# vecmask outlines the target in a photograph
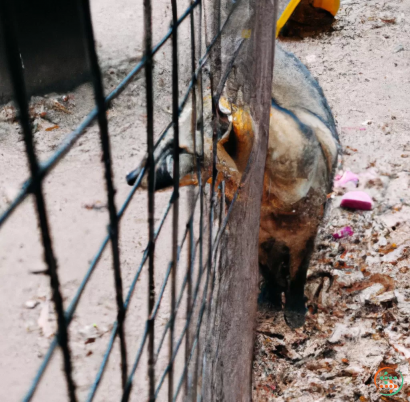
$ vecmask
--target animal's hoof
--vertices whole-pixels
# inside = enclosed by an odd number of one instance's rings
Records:
[[[284,314],[285,320],[287,324],[290,328],[294,329],[302,327],[305,323],[306,317],[306,309],[295,311],[296,310],[287,309],[285,308]]]

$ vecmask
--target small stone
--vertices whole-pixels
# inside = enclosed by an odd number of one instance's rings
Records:
[[[348,304],[346,305],[348,309],[353,310],[357,310],[361,308],[362,306],[359,304]]]
[[[345,334],[347,333],[348,329],[346,325],[339,323],[335,325],[335,327],[334,331],[331,336],[328,340],[329,343],[338,343]]]
[[[344,370],[345,372],[351,374],[352,376],[356,376],[362,373],[363,373],[363,368],[357,365],[350,365],[345,369]]]
[[[398,45],[394,51],[394,53],[398,53],[399,52],[404,51],[404,49],[403,45],[399,44],[401,45]]]
[[[95,339],[99,337],[101,335],[99,330],[98,330],[97,326],[93,325],[88,325],[90,326],[85,326],[85,327],[79,330],[79,332],[83,337],[85,340],[85,344],[91,343],[95,341]]]
[[[306,56],[306,62],[309,63],[313,63],[316,59],[316,55],[313,54],[311,55]]]
[[[386,246],[387,244],[387,239],[384,237],[380,237],[378,241],[378,245],[381,246]]]
[[[35,300],[29,300],[25,302],[24,306],[28,309],[34,309],[39,303],[39,301]]]

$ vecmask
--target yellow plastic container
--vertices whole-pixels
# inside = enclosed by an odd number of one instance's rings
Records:
[[[340,0],[314,0],[314,4],[313,2],[314,7],[323,9],[329,12],[334,16],[336,15],[339,9],[340,5]]]
[[[288,4],[280,17],[277,22],[276,33],[276,37],[278,37],[279,33],[290,17],[301,0],[290,0]],[[340,0],[314,0],[314,7],[320,8],[325,10],[329,12],[334,16],[336,15],[339,9],[340,5]]]

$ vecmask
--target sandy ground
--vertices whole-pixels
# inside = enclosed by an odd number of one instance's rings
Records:
[[[286,326],[281,315],[260,311],[254,365],[254,401],[380,401],[381,396],[376,393],[373,377],[378,369],[387,366],[400,371],[404,377],[404,386],[401,392],[392,398],[382,397],[387,401],[410,401],[409,266],[410,229],[408,200],[409,194],[409,153],[410,149],[409,124],[410,81],[408,76],[410,43],[409,30],[410,2],[406,0],[393,2],[344,0],[333,33],[299,41],[286,41],[285,46],[292,51],[308,66],[323,88],[337,121],[343,149],[344,169],[359,174],[359,188],[369,193],[375,202],[372,212],[347,211],[340,208],[340,195],[354,187],[337,190],[328,218],[321,230],[317,243],[317,250],[309,272],[311,279],[306,289],[309,311],[305,327],[292,333]],[[337,241],[333,240],[332,234],[349,225],[354,231],[353,236]]]
[[[308,288],[310,311],[305,328],[295,332],[286,329],[281,314],[260,313],[254,367],[254,400],[303,401],[333,400],[354,401],[378,400],[372,385],[372,376],[381,364],[397,365],[410,385],[410,374],[407,360],[410,356],[409,326],[406,316],[410,311],[407,294],[409,229],[408,182],[410,143],[406,136],[410,87],[408,62],[410,2],[406,0],[392,4],[379,0],[343,1],[334,33],[300,41],[285,41],[284,46],[294,52],[311,70],[322,86],[336,117],[344,149],[344,168],[361,174],[360,186],[370,192],[375,201],[374,212],[346,212],[337,207],[339,192],[335,197],[331,213],[321,232],[311,273],[326,272],[331,279],[311,279]],[[28,198],[0,230],[0,357],[0,401],[21,400],[41,362],[55,327],[49,301],[49,279],[31,273],[44,268],[32,200]],[[98,130],[93,125],[46,180],[44,188],[65,303],[70,302],[102,240],[108,223]],[[110,253],[107,248],[85,291],[70,328],[75,380],[80,400],[84,400],[99,367],[116,314]],[[129,0],[91,1],[97,41],[107,91],[113,88],[140,59],[143,27],[142,3]],[[118,206],[122,204],[129,190],[123,177],[142,156],[146,147],[144,78],[141,74],[112,106],[109,118]],[[85,84],[68,95],[68,101],[63,101],[62,94],[33,99],[34,113],[48,112],[46,118],[37,117],[36,146],[40,160],[46,160],[66,136],[93,107],[92,90]],[[20,128],[2,109],[0,119],[0,211],[7,206],[28,174]],[[121,261],[125,292],[129,287],[144,250],[147,236],[145,193],[137,193],[121,223]],[[170,48],[167,44],[157,55],[155,69],[156,134],[168,123],[171,103]],[[146,271],[142,271],[126,322],[129,361],[133,361],[140,339],[146,314]],[[50,402],[66,400],[60,353],[57,352],[33,400]],[[118,401],[120,389],[119,353],[116,345],[95,401]],[[157,286],[161,285],[171,253],[171,222],[168,218],[157,247],[156,262]],[[189,83],[188,22],[181,25],[180,93]],[[154,8],[154,43],[168,30],[171,12],[169,3],[160,1]],[[144,354],[136,376],[132,401],[146,400],[146,359]],[[338,242],[332,241],[330,234],[347,225],[353,228],[355,235]],[[157,223],[167,204],[170,194],[166,192],[156,196]],[[157,339],[169,316],[166,300],[159,311]],[[375,283],[379,299],[363,296],[363,291]],[[181,228],[185,222],[188,209],[184,192],[182,199]],[[159,364],[164,366],[167,348],[165,343]],[[187,5],[187,1],[179,1],[179,14]],[[178,282],[180,286],[185,266],[182,262]],[[69,113],[55,107],[56,99]],[[405,389],[397,400],[406,400]]]

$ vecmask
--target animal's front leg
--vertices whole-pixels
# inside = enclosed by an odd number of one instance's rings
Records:
[[[286,295],[286,301],[284,313],[287,324],[292,328],[298,328],[304,325],[305,321],[305,316],[307,311],[305,303],[304,288],[306,281],[307,272],[309,264],[314,248],[314,237],[310,237],[302,250],[295,251],[291,250],[290,257],[290,278]]]
[[[279,243],[272,239],[259,245],[259,264],[260,272],[263,277],[260,295],[258,300],[260,304],[264,304],[273,309],[282,310],[282,293],[286,292],[287,278],[289,271],[289,248],[284,245]]]

